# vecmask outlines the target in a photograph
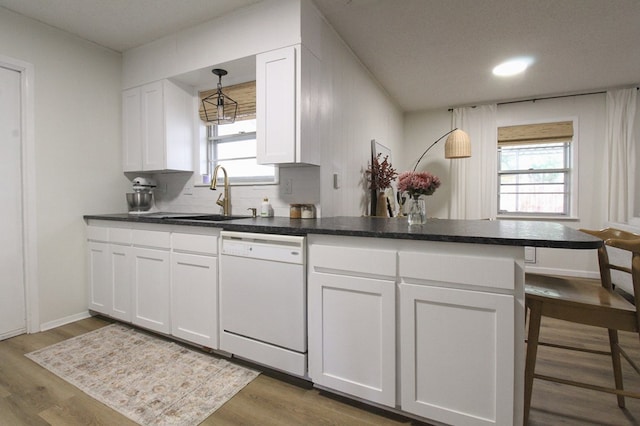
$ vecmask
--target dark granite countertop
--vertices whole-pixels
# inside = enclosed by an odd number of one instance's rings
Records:
[[[215,227],[231,231],[292,235],[320,234],[363,237],[421,240],[447,242],[577,249],[596,249],[603,243],[599,239],[558,223],[535,221],[513,220],[461,220],[429,219],[426,224],[409,226],[406,218],[350,217],[333,217],[317,219],[290,219],[286,217],[260,218],[243,218],[224,221],[199,221],[167,217],[172,213],[146,215],[112,214],[84,216],[85,220],[103,220],[209,227]]]

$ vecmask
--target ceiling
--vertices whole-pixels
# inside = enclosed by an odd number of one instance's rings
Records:
[[[377,80],[404,111],[411,111],[595,91],[640,83],[640,0],[630,0],[455,0],[313,0],[327,19]],[[250,5],[261,0],[0,0],[1,6],[120,52]],[[535,61],[525,74],[508,79],[492,76],[491,69],[500,62],[514,56],[532,56]]]

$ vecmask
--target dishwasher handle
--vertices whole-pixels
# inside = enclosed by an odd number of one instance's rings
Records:
[[[221,231],[221,255],[251,258],[290,263],[304,264],[306,259],[305,246],[305,237],[295,236],[287,236],[264,234],[231,232],[225,231]]]

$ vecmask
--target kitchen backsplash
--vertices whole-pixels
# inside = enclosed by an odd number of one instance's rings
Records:
[[[231,214],[236,215],[250,214],[248,208],[257,208],[259,213],[263,198],[268,197],[273,208],[275,216],[289,216],[289,204],[298,203],[315,204],[317,217],[321,217],[320,194],[320,173],[318,167],[308,166],[298,166],[294,167],[281,167],[279,173],[280,185],[257,185],[231,186]],[[157,208],[162,211],[196,213],[219,213],[222,209],[215,203],[222,191],[222,187],[212,192],[208,186],[193,186],[192,173],[165,173],[151,176],[156,180],[158,186],[154,192]],[[285,193],[285,183],[288,179],[291,183],[291,194]]]

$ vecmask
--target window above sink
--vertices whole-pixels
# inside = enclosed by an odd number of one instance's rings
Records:
[[[206,164],[206,170],[200,170],[203,177],[202,184],[209,185],[214,167],[222,165],[228,173],[230,185],[242,185],[273,184],[278,182],[278,169],[272,165],[261,165],[257,163],[256,128],[256,120],[254,118],[221,125],[206,124],[207,133],[206,144],[207,159]],[[222,185],[222,176],[218,182]]]

